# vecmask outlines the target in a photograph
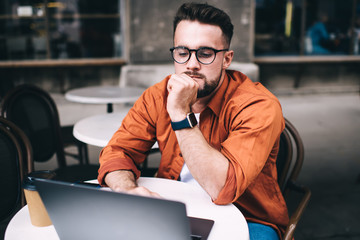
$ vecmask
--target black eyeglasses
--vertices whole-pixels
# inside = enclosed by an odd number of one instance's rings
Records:
[[[191,57],[191,52],[195,52],[196,57],[199,62],[206,65],[210,64],[214,61],[216,57],[216,53],[223,51],[228,51],[228,49],[223,49],[219,50],[208,47],[202,47],[198,49],[190,49],[186,47],[180,47],[182,46],[178,47],[175,47],[170,49],[172,56],[173,60],[179,64],[183,64],[187,62]]]

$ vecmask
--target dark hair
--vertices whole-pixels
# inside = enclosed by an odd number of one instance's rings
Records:
[[[233,34],[233,25],[229,16],[223,11],[217,8],[207,4],[193,3],[183,3],[178,10],[174,19],[173,25],[174,35],[177,26],[181,20],[199,21],[201,23],[209,24],[219,26],[224,34],[226,43],[230,46],[231,39]]]

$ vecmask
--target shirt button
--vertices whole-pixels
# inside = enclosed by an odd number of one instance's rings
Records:
[[[176,178],[173,176],[171,176],[171,179],[174,180]]]
[[[179,156],[182,157],[182,153],[180,153]]]

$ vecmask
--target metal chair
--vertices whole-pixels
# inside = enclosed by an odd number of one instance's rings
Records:
[[[259,66],[253,63],[249,63],[239,62],[232,61],[231,64],[228,69],[231,70],[236,70],[241,72],[248,76],[253,82],[259,82]]]
[[[23,165],[24,173],[28,174],[34,171],[33,151],[32,150],[31,144],[28,138],[25,134],[20,128],[10,121],[0,116],[0,126],[2,126],[9,130],[16,138],[18,141],[20,145],[22,152]]]
[[[169,75],[175,73],[174,64],[152,64],[150,65],[128,65],[122,66],[119,81],[119,87],[132,86],[147,88],[159,82]]]
[[[8,52],[8,58],[11,59],[24,59],[27,55],[27,44],[28,40],[27,37],[21,36],[15,36],[17,37],[13,37],[7,38],[7,39],[6,43]]]
[[[53,155],[56,154],[58,165],[58,169],[55,170],[57,179],[67,181],[80,181],[97,178],[98,165],[83,164],[83,160],[80,160],[80,165],[67,166],[65,156],[63,137],[61,130],[57,108],[54,101],[48,93],[37,87],[32,85],[25,84],[16,87],[6,94],[2,102],[2,116],[16,124],[19,128],[23,130],[28,137],[31,143],[34,157],[34,161],[43,162],[50,160]],[[80,151],[80,159],[82,159],[81,155],[84,150]],[[70,130],[67,132],[72,135],[72,131]]]
[[[30,162],[31,154],[31,149],[30,154],[26,151],[30,149],[25,134],[16,135],[15,131],[22,133],[18,128],[14,129],[11,125],[10,129],[7,121],[0,117],[0,165],[1,163],[0,172],[0,184],[2,191],[2,196],[0,199],[0,222],[6,221],[12,214],[25,205],[25,201],[24,194],[22,190],[22,184],[24,177],[26,174],[26,163]]]
[[[285,119],[285,128],[281,135],[280,140],[280,146],[276,164],[277,164],[278,180],[279,185],[285,198],[288,199],[290,192],[293,191],[298,193],[302,195],[301,199],[296,206],[294,211],[290,214],[290,220],[285,233],[283,237],[284,240],[288,240],[293,239],[295,230],[300,219],[302,215],[306,208],[311,196],[311,191],[307,187],[299,185],[296,182],[298,176],[301,170],[304,158],[304,148],[303,143],[299,134],[297,130],[289,120]]]

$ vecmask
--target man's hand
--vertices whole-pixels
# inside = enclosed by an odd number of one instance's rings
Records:
[[[144,187],[140,186],[138,187],[136,187],[126,192],[127,193],[137,195],[152,197],[161,198],[161,197],[158,193],[150,191],[150,190]]]
[[[105,178],[105,182],[112,190],[116,192],[120,192],[137,195],[160,198],[161,196],[157,193],[153,192],[148,189],[144,187],[140,187],[136,184],[134,175],[131,171],[123,170],[118,170],[120,171],[116,171],[108,173]]]
[[[185,118],[187,113],[191,112],[191,105],[194,104],[197,98],[197,92],[200,85],[189,76],[183,73],[184,74],[173,74],[169,80],[167,85],[167,89],[169,93],[167,100],[167,110],[172,121],[180,121]]]

